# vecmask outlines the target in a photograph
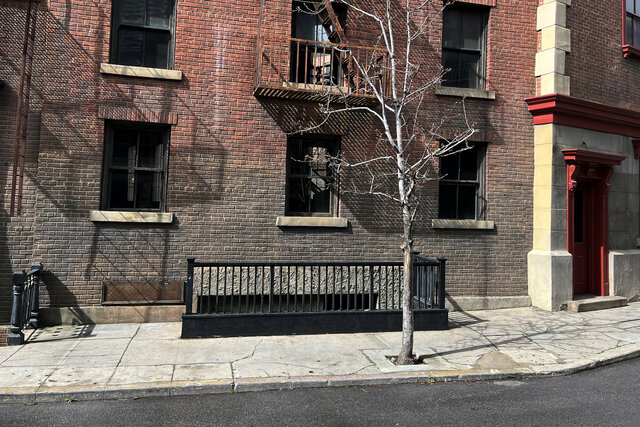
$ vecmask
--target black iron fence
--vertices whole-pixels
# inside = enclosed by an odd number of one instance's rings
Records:
[[[10,333],[7,339],[7,345],[21,345],[24,341],[24,335],[23,330],[27,328],[38,329],[39,301],[39,292],[40,276],[43,269],[42,265],[37,262],[31,265],[30,271],[16,271],[12,274],[13,294],[13,303],[11,317]]]
[[[186,287],[186,314],[212,314],[216,315],[237,314],[339,312],[348,311],[400,311],[402,307],[403,264],[399,262],[347,262],[341,263],[319,262],[261,263],[242,262],[234,263],[202,263],[188,258],[188,271]],[[445,259],[434,259],[416,256],[414,260],[413,304],[415,310],[445,309]]]

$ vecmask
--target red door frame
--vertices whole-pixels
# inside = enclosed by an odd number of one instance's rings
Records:
[[[610,186],[610,179],[613,173],[613,165],[620,165],[626,156],[616,155],[577,149],[562,150],[567,167],[567,249],[569,253],[574,254],[574,199],[575,189],[580,185],[588,185],[590,189],[591,208],[589,224],[594,225],[588,230],[589,258],[592,267],[587,270],[592,278],[588,279],[590,291],[597,295],[606,296],[609,292],[608,269],[608,238],[609,234],[608,225],[608,201]],[[593,270],[597,267],[597,272]]]

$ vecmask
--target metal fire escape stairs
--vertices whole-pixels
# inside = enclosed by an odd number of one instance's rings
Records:
[[[22,208],[23,189],[29,113],[29,105],[33,68],[33,61],[35,46],[37,11],[37,7],[40,0],[28,0],[28,4],[25,21],[25,29],[22,53],[22,59],[20,71],[20,79],[16,112],[15,141],[14,145],[12,179],[10,205],[10,216],[20,215]]]

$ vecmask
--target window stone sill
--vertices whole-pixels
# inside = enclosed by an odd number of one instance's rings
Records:
[[[348,227],[348,221],[346,218],[332,217],[317,217],[295,216],[278,216],[276,220],[276,226],[281,227],[311,227],[334,228],[344,228]]]
[[[90,221],[95,222],[122,223],[144,223],[167,224],[172,224],[174,217],[173,213],[147,212],[121,211],[92,210],[90,213]]]
[[[437,229],[457,229],[480,230],[492,230],[496,227],[494,221],[463,220],[443,219],[432,219],[432,228]]]
[[[491,91],[474,89],[453,87],[437,86],[435,90],[436,95],[443,96],[461,97],[470,98],[491,100],[495,100],[496,96],[495,91]]]
[[[182,71],[134,66],[126,66],[115,64],[102,63],[100,66],[100,73],[105,74],[123,76],[169,80],[174,80],[178,81],[182,80]]]

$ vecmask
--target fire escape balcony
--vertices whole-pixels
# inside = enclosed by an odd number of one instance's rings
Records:
[[[379,103],[370,84],[375,84],[377,89],[382,89],[384,95],[387,91],[386,58],[383,52],[371,47],[344,45],[279,36],[263,36],[259,38],[254,92],[254,96],[271,97],[305,101],[347,103],[354,106],[372,106]],[[360,70],[366,68],[370,78],[366,79]],[[357,63],[364,65],[358,68]]]

